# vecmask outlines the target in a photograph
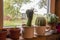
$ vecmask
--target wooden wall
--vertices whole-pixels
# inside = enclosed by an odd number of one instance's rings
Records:
[[[50,6],[51,4],[50,9],[51,7],[50,11],[51,13],[55,13],[55,0],[51,0],[51,2]]]
[[[0,0],[0,28],[4,27],[3,26],[3,0]]]
[[[50,5],[51,11],[50,9],[51,13],[55,13],[59,18],[60,21],[60,0],[51,0],[51,7]]]
[[[55,13],[58,17],[59,15],[59,21],[60,19],[60,0],[56,0],[55,7]]]

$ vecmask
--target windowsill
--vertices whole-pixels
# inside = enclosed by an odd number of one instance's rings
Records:
[[[11,26],[5,26],[2,28],[21,28],[22,26],[21,27],[20,25],[15,27]]]

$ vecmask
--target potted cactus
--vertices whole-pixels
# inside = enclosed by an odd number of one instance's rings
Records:
[[[10,28],[9,32],[10,30],[10,35],[9,33],[10,37],[11,38],[14,40],[18,40],[20,35],[20,28],[17,28],[15,25],[15,28]]]
[[[33,38],[34,36],[34,28],[31,23],[32,23],[33,15],[34,11],[33,13],[33,9],[28,9],[26,12],[28,20],[26,25],[23,26],[23,38]]]
[[[40,36],[45,35],[46,23],[46,19],[45,18],[41,16],[42,17],[37,17],[35,23],[35,24],[37,27],[36,28],[36,32],[38,36],[42,35]]]
[[[7,30],[3,29],[0,29],[0,40],[6,40],[7,34]]]
[[[54,14],[50,13],[51,14],[47,14],[46,17],[48,25],[50,25],[52,30],[55,30],[56,29],[56,25],[58,21],[58,17]]]

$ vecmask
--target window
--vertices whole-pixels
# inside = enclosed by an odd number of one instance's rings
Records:
[[[41,16],[49,12],[50,12],[50,0],[6,0],[2,1],[4,2],[4,8],[3,6],[4,10],[4,16],[3,14],[4,18],[3,22],[4,24],[3,23],[4,27],[12,27],[19,26],[23,24],[26,24],[27,21],[26,12],[27,9],[34,8],[34,14],[32,24],[34,25],[35,24],[35,20],[37,16]]]

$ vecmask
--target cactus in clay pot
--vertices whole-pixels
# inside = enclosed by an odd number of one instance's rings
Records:
[[[26,14],[28,19],[26,27],[23,27],[24,31],[23,32],[23,38],[33,38],[34,36],[34,27],[32,26],[31,25],[33,17],[33,12],[34,14],[33,9],[28,9],[26,12]]]
[[[41,16],[42,17],[37,17],[35,23],[36,26],[37,24],[36,31],[37,35],[42,35],[40,36],[45,35],[46,24],[46,20],[45,17]]]
[[[59,17],[55,14],[53,13],[50,13],[46,14],[47,24],[52,27],[50,28],[55,31],[54,32],[55,34],[56,30],[56,25],[58,21]]]

